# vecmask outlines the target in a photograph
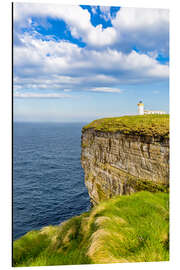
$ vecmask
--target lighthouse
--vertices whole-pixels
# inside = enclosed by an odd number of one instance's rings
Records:
[[[139,115],[144,115],[144,105],[141,100],[137,105],[138,105],[138,111]]]
[[[163,111],[157,110],[153,111],[155,110],[144,110],[144,105],[141,100],[137,105],[138,105],[138,113],[139,115],[154,114],[167,114]]]

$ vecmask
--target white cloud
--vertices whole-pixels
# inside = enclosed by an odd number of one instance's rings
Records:
[[[110,27],[104,29],[103,30],[102,25],[97,25],[96,27],[92,28],[92,29],[89,33],[85,41],[90,45],[99,47],[104,46],[110,45],[114,43],[116,41],[117,37],[117,36],[116,32],[114,28]]]
[[[64,92],[71,92],[71,90],[69,89],[64,89]]]
[[[99,92],[114,93],[122,93],[122,90],[118,89],[119,88],[115,88],[101,87],[95,87],[97,88],[92,88],[91,91],[95,92]]]
[[[38,18],[46,18],[50,17],[55,19],[64,20],[72,34],[76,38],[80,38],[89,46],[99,48],[106,46],[115,47],[119,47],[122,51],[129,52],[131,51],[135,44],[138,49],[144,51],[154,51],[156,50],[163,54],[168,54],[169,46],[169,14],[168,10],[156,9],[134,8],[121,8],[113,19],[111,18],[110,7],[99,7],[102,17],[106,20],[111,19],[112,27],[103,28],[101,24],[100,24],[95,27],[91,24],[90,15],[87,9],[83,9],[79,6],[66,6],[50,4],[44,4],[24,3],[15,3],[14,17],[16,29],[26,26],[30,26],[32,22],[31,19],[32,16],[38,16]],[[97,7],[92,7],[92,12],[97,13]],[[15,38],[17,42],[19,42],[16,35],[15,32]]]
[[[66,94],[58,93],[33,93],[29,92],[23,93],[16,92],[14,95],[15,98],[46,98],[44,99],[49,98],[71,98],[72,96]]]
[[[113,19],[111,18],[110,7],[99,7],[101,14],[100,16],[107,20],[111,20],[112,24],[112,27],[103,28],[101,24],[100,24],[95,27],[91,24],[90,15],[87,9],[83,9],[79,6],[65,6],[53,4],[44,4],[24,3],[15,3],[14,18],[16,29],[17,30],[21,27],[30,26],[32,23],[31,16],[38,16],[38,18],[46,18],[50,17],[55,19],[64,20],[66,23],[73,37],[82,39],[89,46],[99,48],[104,47],[102,46],[119,47],[123,51],[130,52],[136,43],[137,49],[144,51],[158,51],[163,54],[168,55],[169,45],[169,14],[168,10],[156,9],[134,8],[121,8]],[[92,12],[97,13],[97,7],[92,7]],[[15,31],[15,41],[19,42]]]
[[[169,79],[169,68],[168,64],[161,65],[156,59],[159,51],[162,53],[168,52],[168,10],[125,8],[121,8],[117,13],[112,22],[113,27],[104,28],[100,24],[95,27],[91,24],[90,17],[90,13],[78,6],[69,6],[38,4],[29,4],[15,3],[15,20],[14,67],[14,90],[18,90],[25,89],[29,91],[33,90],[42,91],[49,89],[64,92],[75,90],[79,90],[105,92],[121,92],[119,85],[123,84],[146,83]],[[65,41],[57,41],[51,36],[45,39],[36,30],[32,25],[32,15],[45,20],[48,17],[65,20],[73,36],[77,38],[80,38],[88,44],[88,47],[82,48],[75,44]],[[100,7],[103,16],[110,19],[110,7]],[[23,34],[19,29],[25,26],[30,27],[31,31]],[[132,49],[135,43],[141,54]],[[93,12],[96,13],[96,7],[93,7]],[[64,94],[59,93],[59,97]],[[23,95],[19,93],[15,95]]]
[[[117,27],[122,27],[120,28],[128,30],[137,29],[135,30],[142,29],[148,27],[148,30],[153,27],[154,29],[159,28],[165,24],[166,28],[168,26],[169,18],[169,14],[168,10],[158,9],[137,8],[122,8],[117,12],[115,20],[114,18],[113,21],[113,25]]]
[[[122,50],[131,50],[134,45],[141,50],[147,50],[152,51],[157,50],[163,53],[168,54],[169,46],[169,10],[157,9],[135,8],[121,8],[117,13],[115,18],[112,20],[112,24],[116,31],[117,35],[117,43],[123,45]]]
[[[158,90],[154,90],[153,93],[155,94],[159,94],[161,92]]]
[[[157,60],[150,56],[132,51],[128,54],[123,53],[112,49],[108,49],[101,51],[91,50],[84,48],[79,48],[77,45],[62,41],[36,39],[34,36],[26,33],[26,34],[18,36],[23,46],[14,46],[14,89],[29,89],[44,90],[49,89],[61,91],[65,89],[72,90],[92,90],[96,88],[103,89],[117,89],[120,84],[126,84],[150,82],[168,79],[169,73],[169,69],[168,65],[161,65]]]
[[[108,45],[114,42],[116,38],[116,34],[115,30],[111,27],[105,28],[104,30],[100,24],[96,27],[93,26],[90,21],[90,14],[87,10],[83,9],[79,6],[66,6],[50,4],[51,5],[43,4],[35,4],[23,3],[25,4],[19,3],[15,3],[14,17],[15,25],[16,23],[16,28],[28,26],[31,22],[31,16],[37,16],[41,18],[45,18],[50,17],[56,19],[60,19],[64,20],[67,24],[70,30],[72,35],[76,38],[82,38],[82,40],[92,46],[103,46]]]

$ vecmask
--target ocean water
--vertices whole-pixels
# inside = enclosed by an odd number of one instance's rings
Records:
[[[87,190],[84,183],[84,176],[80,161],[81,149],[81,129],[84,124],[76,123],[18,123],[14,123],[13,140],[14,140],[13,147],[13,238],[14,240],[31,230],[39,229],[45,226],[59,224],[63,221],[68,219],[73,216],[78,215],[90,209],[90,202]]]

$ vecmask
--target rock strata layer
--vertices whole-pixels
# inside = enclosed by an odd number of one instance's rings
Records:
[[[167,189],[169,184],[169,139],[167,138],[124,134],[120,132],[113,133],[111,132],[104,132],[95,130],[92,128],[82,130],[81,147],[82,147],[81,158],[82,167],[83,167],[85,175],[85,183],[87,187],[92,204],[95,205],[101,201],[112,197],[116,195],[130,194],[136,191],[143,190],[155,191],[159,190],[163,191]]]

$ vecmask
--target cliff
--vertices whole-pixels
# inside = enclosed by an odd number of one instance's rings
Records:
[[[167,191],[169,184],[169,115],[146,115],[142,116],[129,116],[113,118],[106,118],[94,121],[83,128],[82,133],[81,144],[82,148],[81,159],[82,166],[85,174],[85,183],[87,187],[92,204],[95,205],[101,201],[112,197],[116,195],[130,194],[136,191],[145,190],[152,191]]]
[[[163,261],[169,260],[169,243],[168,230],[169,224],[168,220],[169,216],[168,200],[169,196],[168,193],[162,193],[139,192],[128,196],[119,196],[100,203],[89,211],[79,216],[74,217],[64,222],[57,226],[49,226],[36,231],[31,231],[13,243],[13,266],[35,266],[76,264],[105,263],[138,262]]]

